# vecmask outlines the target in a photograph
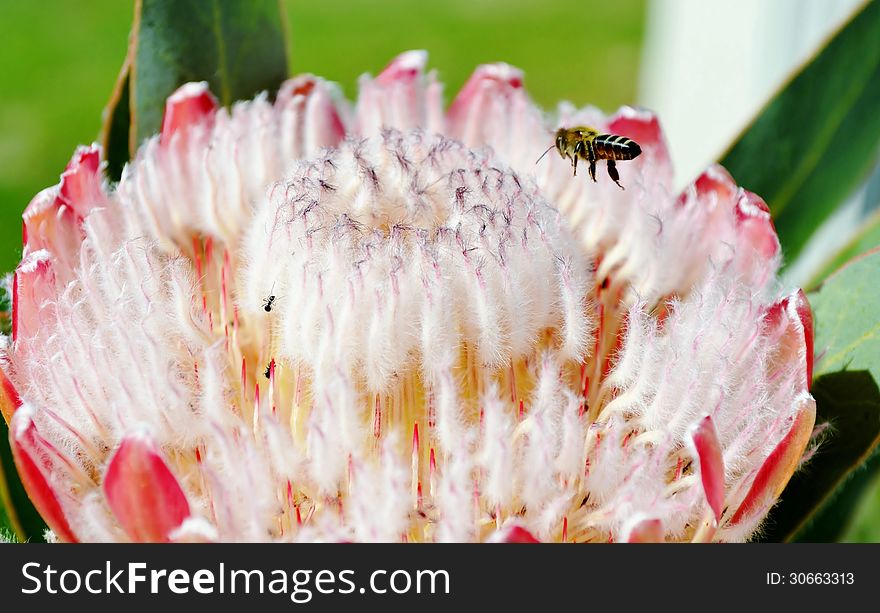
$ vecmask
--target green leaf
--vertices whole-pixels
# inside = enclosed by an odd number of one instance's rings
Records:
[[[876,543],[880,541],[880,524],[877,520],[880,515],[880,477],[875,472],[873,482],[866,485],[870,492],[860,503],[841,540],[845,542]],[[880,454],[875,453],[871,461],[878,461]]]
[[[740,184],[764,198],[770,207],[787,262],[793,261],[816,229],[847,197],[871,169],[877,156],[880,137],[880,1],[867,3],[769,102],[723,157],[721,162]]]
[[[831,257],[827,263],[823,265],[818,273],[807,283],[807,287],[815,287],[831,273],[851,259],[880,245],[880,208],[865,221],[862,227],[844,247]]]
[[[44,536],[47,526],[31,503],[18,477],[9,443],[8,427],[4,419],[0,419],[0,533],[10,533],[19,541],[44,542]]]
[[[7,336],[11,336],[12,323],[11,312],[12,314],[11,301],[11,294],[10,292],[11,282],[8,277],[4,279],[0,279],[0,335]]]
[[[108,177],[115,182],[120,179],[125,162],[129,160],[129,148],[131,125],[131,113],[129,101],[131,63],[127,57],[120,74],[118,80],[107,106],[104,111],[102,134],[102,145],[105,156],[108,162],[106,170]]]
[[[816,326],[816,366],[811,392],[817,401],[817,425],[828,423],[829,427],[814,457],[795,474],[783,493],[781,502],[770,514],[763,539],[773,541],[789,540],[830,541],[839,539],[846,529],[854,510],[880,466],[876,451],[880,440],[880,331],[880,283],[880,248],[850,262],[825,281],[817,292],[810,295]]]
[[[274,94],[288,74],[284,16],[279,0],[137,0],[128,56],[106,111],[103,139],[111,177],[118,177],[122,167],[141,142],[160,130],[166,98],[181,84],[191,81],[208,81],[211,89],[223,105],[228,106],[237,100],[248,99],[262,91]],[[120,145],[127,140],[127,150]]]
[[[274,93],[287,75],[286,51],[281,6],[277,0],[139,0],[135,22],[135,47],[131,85],[134,115],[132,142],[137,144],[160,129],[166,99],[179,85],[188,81],[207,80],[222,104],[226,106],[237,100],[250,98],[264,89]]]

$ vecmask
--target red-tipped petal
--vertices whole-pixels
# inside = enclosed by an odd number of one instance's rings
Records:
[[[775,362],[786,362],[797,361],[802,363],[804,375],[804,390],[809,389],[812,379],[814,359],[814,326],[811,308],[803,290],[799,289],[770,307],[765,315],[765,321],[767,325],[767,334],[778,344],[778,350],[775,358]]]
[[[610,120],[608,124],[608,132],[625,136],[635,141],[643,148],[654,148],[666,158],[668,158],[668,152],[665,140],[658,118],[652,113],[648,111],[631,107],[622,107]]]
[[[22,215],[23,221],[22,239],[26,254],[42,249],[48,249],[62,261],[71,264],[74,260],[83,236],[80,226],[90,209],[105,202],[106,196],[102,187],[101,160],[101,148],[95,144],[88,147],[79,147],[61,175],[59,184],[41,191],[30,202]]]
[[[120,524],[134,542],[168,542],[171,533],[190,516],[189,505],[181,486],[159,453],[152,440],[145,435],[130,435],[123,441],[111,460],[104,478],[103,487],[110,508]]]
[[[77,542],[78,540],[71,529],[60,503],[58,494],[47,479],[47,475],[52,474],[55,463],[43,445],[43,441],[37,434],[35,425],[29,415],[18,412],[10,429],[10,443],[18,473],[30,499],[39,513],[62,542]]]
[[[97,204],[103,202],[105,197],[102,188],[101,165],[101,148],[94,144],[88,147],[79,147],[62,174],[58,197],[58,202],[72,208],[79,220],[84,219],[91,208]]]
[[[533,536],[531,532],[519,525],[514,524],[503,527],[492,534],[488,541],[492,543],[540,543],[540,541]]]
[[[648,518],[637,522],[629,531],[626,540],[629,543],[660,543],[664,542],[664,528],[661,520],[654,518]]]
[[[217,100],[210,91],[207,82],[190,82],[181,86],[167,98],[160,139],[163,144],[167,144],[175,133],[182,132],[192,126],[211,121],[219,105]]]
[[[295,157],[305,157],[323,148],[336,146],[345,136],[346,129],[326,83],[311,75],[302,75],[283,83],[275,100],[275,106],[282,114],[282,139],[289,154]]]
[[[738,186],[725,168],[717,164],[713,164],[700,174],[690,187],[683,191],[679,197],[678,204],[683,205],[691,201],[690,195],[694,195],[698,207],[716,207],[720,203],[730,202],[737,194]]]
[[[702,482],[707,500],[715,515],[716,521],[720,520],[723,508],[725,488],[724,469],[721,447],[714,424],[710,415],[701,420],[692,433],[692,440],[698,455]]]
[[[82,239],[81,221],[74,209],[64,203],[59,196],[61,186],[55,186],[43,190],[36,195],[27,206],[22,216],[23,222],[22,234],[25,258],[28,254],[47,248],[59,259],[71,267]]]
[[[425,67],[427,63],[427,53],[422,50],[413,50],[401,54],[392,60],[389,64],[376,78],[377,83],[384,86],[391,85],[397,83],[410,83],[419,79],[423,73]]]
[[[355,130],[359,135],[367,136],[378,133],[383,128],[391,127],[403,130],[419,127],[425,127],[427,110],[424,71],[427,60],[427,53],[423,51],[408,51],[396,57],[374,80],[362,79],[356,112]]]
[[[469,126],[475,127],[480,125],[482,116],[493,111],[492,100],[502,100],[523,92],[523,73],[518,69],[502,63],[479,66],[458,94],[447,112],[448,125],[452,135],[463,139],[469,144],[479,144],[473,142],[473,135],[466,134]]]
[[[7,376],[4,370],[0,367],[0,410],[7,424],[11,422],[13,414],[22,404],[19,396],[14,386]]]
[[[759,470],[748,493],[729,522],[735,524],[745,517],[749,516],[776,500],[783,491],[801,458],[811,435],[815,423],[816,409],[815,401],[811,397],[807,397],[802,408],[795,419],[788,433],[774,449]]]
[[[804,341],[804,345],[806,353],[806,371],[807,383],[808,389],[812,382],[812,378],[814,362],[814,327],[812,311],[808,299],[802,289],[798,289],[792,297],[789,306],[789,310],[793,309],[801,323],[803,329]]]
[[[735,211],[740,245],[748,245],[767,261],[771,260],[780,252],[780,245],[770,213],[768,206],[760,197],[744,189],[736,203]]]

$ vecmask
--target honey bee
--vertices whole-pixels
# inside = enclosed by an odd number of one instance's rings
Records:
[[[592,180],[596,182],[596,162],[600,160],[607,160],[608,174],[619,187],[623,188],[619,181],[619,176],[615,162],[619,160],[631,160],[641,154],[641,147],[634,141],[623,136],[599,132],[592,128],[584,126],[579,126],[571,128],[559,128],[556,132],[555,144],[550,146],[538,160],[542,159],[546,153],[555,147],[563,159],[570,158],[576,176],[578,158],[582,159],[589,164],[589,173]]]

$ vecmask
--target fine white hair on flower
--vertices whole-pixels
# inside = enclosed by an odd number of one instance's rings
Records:
[[[625,108],[612,116],[563,105],[550,123],[525,94],[522,72],[505,64],[480,66],[444,114],[436,77],[424,74],[425,53],[400,55],[377,78],[364,77],[355,109],[345,109],[334,86],[308,75],[285,82],[273,104],[264,96],[221,110],[204,83],[186,84],[169,99],[161,134],[146,141],[115,187],[102,180],[99,147],[78,148],[59,185],[37,194],[25,213],[25,252],[13,279],[13,333],[0,356],[0,398],[19,472],[39,509],[60,541],[472,541],[747,540],[758,528],[800,459],[813,427],[815,408],[808,387],[812,365],[812,321],[803,292],[778,296],[779,244],[765,204],[715,165],[678,196],[670,193],[671,168],[658,121],[647,111]],[[583,123],[639,141],[644,154],[620,165],[621,185],[574,175],[568,161],[552,156],[534,166],[556,127]]]
[[[239,313],[257,317],[264,298],[274,292],[279,307],[272,330],[279,358],[311,368],[317,378],[337,368],[363,376],[368,392],[384,392],[411,369],[422,370],[426,376],[457,357],[463,345],[470,347],[478,367],[496,370],[529,352],[547,329],[559,329],[558,350],[567,358],[582,360],[591,331],[586,285],[589,267],[569,236],[561,232],[559,215],[535,189],[494,160],[441,137],[391,132],[378,139],[344,143],[338,150],[295,171],[292,177],[272,187],[269,200],[259,205],[242,248],[246,261],[240,276]]]

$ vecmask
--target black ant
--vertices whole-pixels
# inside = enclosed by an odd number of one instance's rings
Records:
[[[266,312],[271,312],[273,303],[277,297],[271,292],[274,290],[274,282],[270,291],[270,295],[263,300],[263,307]]]

